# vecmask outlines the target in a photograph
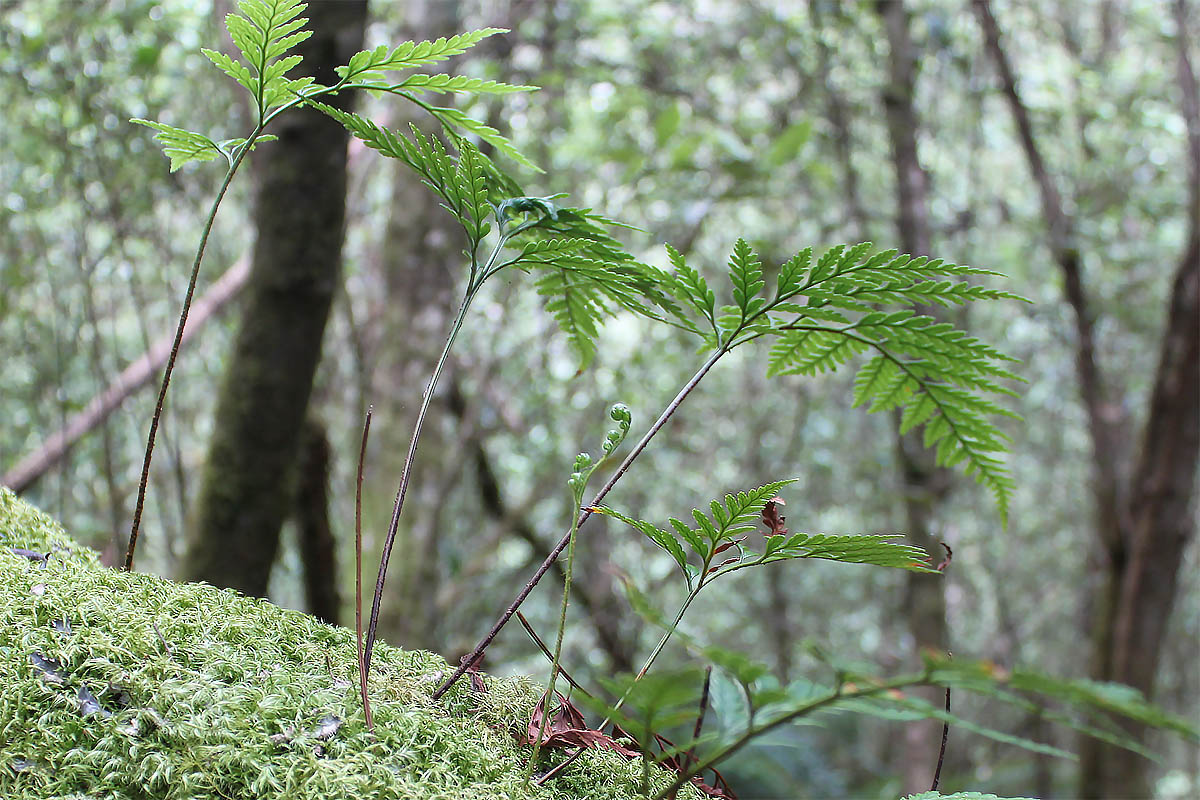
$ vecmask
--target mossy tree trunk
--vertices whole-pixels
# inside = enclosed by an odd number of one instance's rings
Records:
[[[918,157],[917,136],[920,124],[915,107],[915,86],[918,64],[916,48],[910,36],[909,10],[901,0],[881,0],[878,5],[889,44],[889,82],[884,88],[883,103],[896,174],[897,226],[902,249],[915,256],[931,255],[931,234],[928,213],[928,176]],[[920,430],[897,435],[897,452],[905,511],[905,528],[909,542],[926,550],[936,561],[941,551],[934,533],[937,511],[952,486],[950,471],[937,467],[933,452],[923,446]],[[942,577],[937,575],[907,573],[903,608],[913,647],[918,651],[927,648],[944,652],[948,644]],[[917,792],[928,790],[936,765],[941,726],[933,720],[907,724],[904,739],[904,791]],[[937,704],[936,692],[925,691],[926,699]],[[920,313],[936,316],[933,308],[919,307]]]
[[[347,134],[341,126],[315,110],[303,109],[284,114],[271,129],[280,139],[262,146],[254,155],[256,243],[243,315],[221,387],[214,425],[190,531],[183,576],[261,596],[266,592],[269,575],[277,551],[281,524],[288,512],[295,463],[330,306],[340,281],[345,212]],[[298,48],[305,58],[301,67],[323,84],[336,81],[334,69],[362,46],[367,0],[310,3],[307,12],[314,35]],[[334,102],[346,107],[350,97],[342,96]]]

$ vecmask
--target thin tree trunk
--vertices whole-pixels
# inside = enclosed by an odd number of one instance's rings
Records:
[[[920,125],[914,103],[917,57],[909,28],[909,11],[901,0],[882,0],[878,5],[890,47],[890,79],[883,98],[896,175],[897,199],[897,225],[902,249],[914,255],[930,255],[931,235],[928,214],[928,176],[919,160],[916,135]],[[934,452],[924,447],[919,431],[897,436],[897,450],[904,500],[908,541],[932,554],[940,551],[933,530],[938,509],[952,486],[948,471],[936,466]],[[915,650],[929,648],[942,653],[948,645],[942,576],[907,573],[904,610]],[[937,763],[941,725],[933,720],[907,724],[904,733],[904,791],[914,793],[928,790]],[[926,699],[935,704],[938,700],[931,691]],[[921,313],[933,314],[933,309],[921,308]]]
[[[1189,235],[1174,277],[1167,319],[1140,455],[1131,478],[1122,475],[1120,465],[1130,462],[1121,444],[1127,420],[1116,404],[1108,400],[1095,354],[1093,324],[1084,290],[1079,253],[1074,244],[1074,229],[1038,149],[1028,112],[1019,95],[1016,80],[988,0],[973,0],[1032,174],[1039,190],[1052,253],[1063,275],[1066,300],[1075,312],[1077,376],[1092,439],[1094,516],[1103,572],[1091,634],[1093,678],[1127,683],[1151,697],[1165,631],[1175,599],[1178,571],[1186,543],[1195,535],[1191,509],[1200,441],[1200,130],[1195,77],[1188,57],[1185,0],[1175,3],[1179,60],[1178,73],[1187,133]],[[1086,737],[1081,744],[1081,795],[1088,798],[1129,798],[1149,795],[1147,761],[1136,755]],[[1145,732],[1136,725],[1129,730],[1137,736]]]
[[[280,140],[264,146],[255,154],[257,239],[254,250],[247,302],[224,379],[183,567],[186,578],[231,587],[252,595],[264,595],[291,494],[290,486],[331,302],[340,280],[345,204],[347,135],[343,127],[314,109],[299,109],[281,117],[272,131]],[[305,69],[323,84],[336,81],[335,68],[361,47],[366,15],[366,0],[310,3],[307,12],[314,35],[300,46]],[[334,102],[347,108],[350,98],[343,94]]]

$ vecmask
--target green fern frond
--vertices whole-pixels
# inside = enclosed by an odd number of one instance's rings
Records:
[[[599,321],[608,314],[598,290],[577,272],[559,268],[548,270],[535,284],[538,294],[545,298],[545,307],[566,334],[580,364],[579,369],[583,370],[590,364],[595,355]]]
[[[129,121],[157,130],[154,139],[160,142],[164,152],[170,159],[170,171],[174,172],[189,162],[213,160],[227,154],[216,142],[204,135],[145,119],[135,118]]]
[[[816,558],[848,563],[857,563],[922,572],[934,572],[927,553],[923,549],[903,543],[901,535],[817,535],[798,533],[790,536],[778,535],[770,536],[766,541],[761,558],[762,563],[801,558]]]
[[[753,317],[766,306],[766,299],[758,296],[765,285],[761,262],[748,243],[740,237],[736,242],[729,261],[729,275],[732,285],[733,297],[739,318],[737,325],[742,324]]]
[[[642,533],[652,542],[669,554],[681,570],[686,580],[690,585],[694,569],[687,563],[687,556],[678,539],[673,534],[646,521],[634,519],[613,509],[606,507],[594,507],[593,511],[619,520],[632,527]],[[697,538],[688,542],[695,541],[693,549],[700,553],[703,560],[707,555],[707,549],[702,539]]]
[[[486,142],[511,159],[534,171],[541,173],[541,169],[515,147],[511,141],[497,130],[473,118],[456,108],[425,106],[426,110],[449,128],[461,130],[474,135]]]
[[[416,172],[426,184],[443,199],[444,205],[469,231],[477,225],[481,226],[491,207],[481,208],[480,193],[483,192],[482,205],[487,206],[486,181],[483,175],[482,158],[472,146],[467,165],[457,164],[435,137],[423,134],[415,125],[411,127],[411,137],[385,128],[362,116],[335,108],[311,99],[309,104],[341,123],[353,135],[369,147],[388,157],[400,160]],[[464,143],[464,152],[470,144]]]
[[[405,91],[417,93],[427,92],[440,93],[456,92],[482,94],[507,94],[534,91],[540,87],[528,85],[517,85],[465,76],[415,74],[407,77],[398,84],[389,84],[386,88],[393,91]]]
[[[709,515],[696,508],[691,513],[698,527],[692,528],[676,518],[669,518],[668,522],[683,541],[695,551],[702,561],[706,561],[715,548],[742,535],[756,530],[761,514],[768,501],[775,497],[782,488],[792,483],[797,479],[786,479],[765,484],[755,489],[725,495],[723,502],[714,499],[709,505]],[[667,532],[645,521],[634,520],[606,507],[599,507],[593,510],[621,520],[640,530],[670,552],[673,546],[657,542],[659,535],[668,536]],[[679,541],[674,541],[674,546],[679,547]]]
[[[391,49],[384,45],[356,53],[345,66],[336,68],[339,77],[346,79],[375,77],[371,73],[409,69],[446,60],[451,57],[462,54],[482,40],[496,34],[509,32],[502,28],[487,28],[460,34],[447,38],[440,38],[435,41],[405,42]]]
[[[243,60],[238,61],[225,54],[204,48],[204,53],[215,65],[242,85],[254,96],[260,118],[268,111],[294,98],[314,83],[314,78],[288,79],[285,74],[301,62],[301,55],[284,55],[310,36],[312,32],[302,29],[308,20],[299,16],[307,6],[299,0],[240,0],[238,7],[241,14],[229,13],[225,17],[226,27]]]
[[[455,173],[456,196],[460,199],[460,219],[468,230],[468,235],[472,242],[478,243],[490,232],[491,226],[486,220],[492,212],[488,183],[488,171],[482,156],[476,147],[468,142],[459,141],[460,153]]]

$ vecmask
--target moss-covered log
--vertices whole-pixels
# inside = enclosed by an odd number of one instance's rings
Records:
[[[231,591],[104,569],[94,552],[73,542],[54,521],[0,487],[0,796],[7,798],[455,798],[627,798],[636,796],[641,766],[612,753],[592,751],[547,786],[524,788],[523,772],[529,749],[518,745],[512,732],[525,728],[538,691],[530,680],[484,677],[486,692],[479,693],[465,680],[437,704],[428,698],[449,668],[436,654],[377,646],[371,679],[375,732],[367,733],[358,696],[353,632]],[[689,788],[680,797],[700,797]]]

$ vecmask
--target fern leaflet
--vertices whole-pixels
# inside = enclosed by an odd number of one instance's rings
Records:
[[[226,153],[216,142],[204,135],[141,118],[133,118],[132,122],[158,130],[154,137],[162,145],[164,153],[170,158],[170,171],[174,172],[187,163],[198,161],[208,161],[220,157]]]
[[[289,80],[285,74],[301,62],[301,55],[284,55],[310,36],[312,32],[302,29],[308,20],[299,16],[306,6],[299,0],[240,0],[238,7],[242,14],[229,13],[225,17],[226,27],[243,60],[237,61],[226,54],[207,49],[201,50],[215,65],[243,86],[254,96],[260,120],[272,109],[303,93],[315,80],[310,77]]]
[[[337,68],[338,75],[345,80],[356,78],[372,79],[378,78],[381,71],[395,71],[413,68],[446,60],[453,56],[462,54],[482,40],[495,34],[506,33],[508,29],[498,28],[486,28],[432,41],[404,42],[392,49],[383,44],[371,50],[361,51],[353,55],[346,66]]]

